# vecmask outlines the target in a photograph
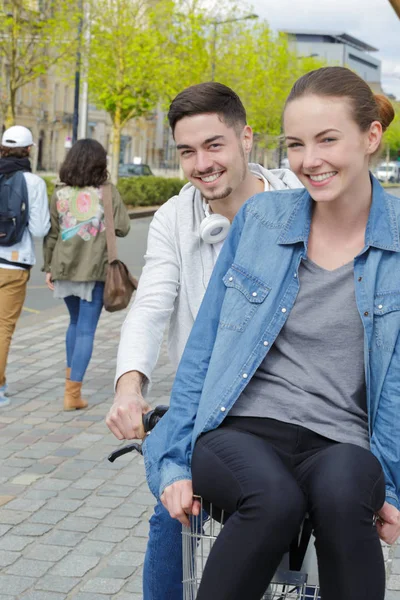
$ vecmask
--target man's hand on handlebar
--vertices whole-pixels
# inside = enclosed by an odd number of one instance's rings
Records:
[[[130,372],[123,375],[118,381],[114,402],[107,415],[106,419],[106,423],[111,432],[120,440],[143,439],[146,434],[143,425],[143,415],[152,410],[143,397],[141,391],[142,374],[137,372]]]
[[[171,517],[180,521],[184,525],[189,527],[190,523],[188,515],[193,515],[197,516],[200,514],[201,506],[200,501],[193,498],[192,480],[180,480],[165,488],[161,498],[162,503],[169,513]]]

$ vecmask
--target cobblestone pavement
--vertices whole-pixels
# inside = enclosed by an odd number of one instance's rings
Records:
[[[63,413],[62,408],[65,361],[64,336],[68,320],[63,308],[58,313],[21,320],[13,341],[8,370],[11,404],[0,411],[0,600],[141,600],[141,573],[148,531],[148,519],[152,511],[153,499],[146,486],[142,457],[136,454],[122,457],[112,464],[107,461],[108,454],[120,444],[107,429],[104,418],[112,399],[112,386],[120,327],[125,313],[103,313],[96,337],[94,354],[84,383],[84,395],[89,401],[89,410]],[[168,402],[173,373],[163,347],[150,398],[153,405]],[[385,549],[389,571],[387,600],[400,600],[400,546]]]

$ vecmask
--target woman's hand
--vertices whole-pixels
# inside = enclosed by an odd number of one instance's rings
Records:
[[[376,525],[380,539],[388,544],[392,544],[395,543],[400,534],[400,511],[395,507],[386,501],[382,508],[378,513],[378,517]]]
[[[53,281],[51,277],[51,273],[46,273],[46,277],[45,279],[47,287],[52,291],[54,291],[54,285]]]
[[[191,514],[196,516],[200,514],[200,502],[193,498],[192,480],[180,480],[165,488],[161,498],[162,503],[169,513],[171,517],[180,521],[184,525],[190,527],[190,522],[188,516]]]

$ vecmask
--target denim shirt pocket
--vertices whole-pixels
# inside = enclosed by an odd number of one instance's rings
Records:
[[[393,352],[400,329],[400,290],[398,291],[391,291],[376,293],[374,301],[374,335],[377,347],[384,351]]]
[[[256,312],[259,307],[264,301],[270,292],[270,288],[266,283],[247,272],[241,267],[234,264],[228,270],[223,279],[226,289],[225,295],[221,311],[220,327],[224,329],[228,329],[240,332],[244,331],[247,325]]]

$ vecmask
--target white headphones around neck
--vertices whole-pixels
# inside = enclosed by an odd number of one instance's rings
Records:
[[[227,237],[231,224],[228,218],[224,216],[210,212],[208,204],[207,205],[203,199],[203,207],[206,217],[200,224],[199,234],[203,241],[209,244],[215,244],[223,241]]]

